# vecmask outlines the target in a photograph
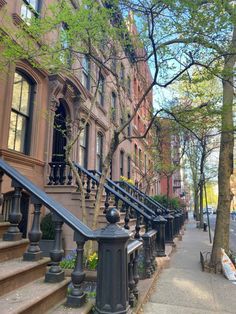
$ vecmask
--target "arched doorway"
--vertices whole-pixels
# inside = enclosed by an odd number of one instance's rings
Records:
[[[67,116],[66,112],[65,107],[61,101],[55,113],[53,131],[53,135],[52,156],[52,162],[60,162],[60,163],[65,161],[65,154],[66,138],[65,136],[67,131],[67,127],[66,122]]]

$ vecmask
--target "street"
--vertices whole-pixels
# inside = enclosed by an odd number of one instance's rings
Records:
[[[232,251],[236,252],[236,221],[233,221],[231,218],[230,221],[230,247]],[[210,222],[210,226],[212,233],[212,239],[213,241],[214,229],[215,229],[216,215],[214,214],[210,214],[209,217]],[[207,223],[207,215],[204,215],[204,218]]]

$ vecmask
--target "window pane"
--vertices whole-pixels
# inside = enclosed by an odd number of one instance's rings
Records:
[[[26,126],[26,122],[24,117],[18,115],[17,120],[15,139],[15,150],[17,151],[24,152],[24,143]]]
[[[15,73],[12,100],[12,109],[10,118],[9,133],[8,144],[8,148],[13,149],[20,152],[27,153],[25,150],[27,145],[26,140],[29,113],[29,109],[31,101],[31,90],[32,86],[20,73]]]
[[[16,123],[17,117],[16,113],[12,112],[11,111],[10,124],[9,133],[8,144],[8,148],[13,149],[15,148],[15,139],[16,127]]]
[[[81,132],[80,137],[80,145],[85,147],[86,145],[85,131],[84,128]]]
[[[30,87],[28,83],[24,80],[22,84],[22,93],[20,109],[21,112],[27,115],[29,114],[29,99]]]
[[[29,3],[34,9],[36,12],[38,9],[38,0],[28,0]]]
[[[80,147],[79,158],[81,166],[84,167],[85,165],[84,166],[85,156],[85,152],[83,147]]]
[[[20,106],[21,90],[22,82],[21,80],[17,80],[16,84],[14,81],[13,91],[12,106],[12,107],[17,110],[19,111],[20,110]],[[16,77],[15,78],[16,80]]]

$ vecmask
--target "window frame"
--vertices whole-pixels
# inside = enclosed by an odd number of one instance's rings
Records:
[[[98,91],[99,99],[98,101],[101,106],[104,107],[105,93],[105,77],[101,74],[100,73],[99,82]]]
[[[116,112],[117,108],[117,96],[115,92],[112,92],[111,95],[111,118],[112,122],[116,122],[116,118],[117,114]]]
[[[124,176],[124,160],[125,154],[123,150],[120,150],[120,161],[119,159],[120,163],[120,176]]]
[[[89,132],[90,126],[88,122],[84,127],[83,140],[84,141],[81,141],[81,137],[80,140],[79,144],[80,148],[80,157],[83,150],[83,163],[81,159],[80,162],[80,163],[86,170],[88,167],[88,158],[89,140]],[[83,143],[82,145],[81,142]],[[84,138],[85,136],[85,140]]]
[[[131,135],[131,122],[130,122],[127,127],[127,136],[130,137]],[[131,116],[129,113],[127,116],[128,120],[132,117]]]
[[[90,81],[91,65],[91,61],[89,57],[85,55],[84,54],[82,61],[82,82],[84,87],[89,91],[90,91]],[[87,65],[85,69],[84,65],[85,59],[86,61],[86,65]]]
[[[131,158],[129,155],[127,158],[127,178],[130,179],[131,177]]]
[[[27,23],[25,24],[30,24],[29,21],[33,18],[31,17],[38,18],[39,18],[40,14],[41,8],[42,3],[41,0],[37,0],[37,8],[35,9],[32,5],[29,0],[22,0],[22,1],[20,9],[20,15],[22,19],[23,20]],[[26,9],[26,16],[23,16],[22,11],[22,9],[23,5]],[[31,16],[29,19],[27,16],[28,10],[31,14]]]
[[[101,172],[102,170],[103,154],[104,137],[103,133],[99,132],[97,133],[96,142],[96,169]],[[100,137],[100,147],[98,147],[98,141]]]
[[[32,127],[32,117],[33,111],[34,97],[36,86],[36,82],[28,75],[22,71],[18,69],[16,69],[14,73],[14,77],[12,93],[12,98],[11,111],[9,123],[8,144],[8,149],[22,153],[26,155],[30,155],[30,143]],[[29,86],[28,110],[28,115],[15,108],[13,108],[13,98],[15,79],[15,74],[16,74],[20,75],[22,79],[21,81],[21,86],[23,81],[24,80],[25,80]],[[16,115],[24,118],[25,120],[25,125],[24,138],[22,139],[23,143],[23,146],[21,142],[22,150],[16,150],[15,144],[16,140],[16,133],[17,123],[15,127],[14,142],[14,148],[10,148],[9,145],[10,132],[11,132],[10,126],[12,113],[16,114]],[[21,87],[20,98],[20,102],[22,99],[22,86]]]

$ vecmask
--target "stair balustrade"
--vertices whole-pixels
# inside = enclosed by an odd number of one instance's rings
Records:
[[[17,226],[21,218],[20,211],[20,203],[21,191],[24,190],[30,194],[32,203],[34,207],[32,227],[28,234],[30,243],[23,257],[23,261],[38,261],[41,257],[41,252],[39,246],[39,241],[41,237],[40,224],[41,207],[43,206],[52,211],[56,234],[53,249],[50,253],[51,261],[51,265],[45,276],[45,281],[53,283],[63,281],[64,279],[64,272],[60,266],[60,262],[63,256],[62,241],[62,228],[63,224],[69,226],[74,232],[74,240],[76,243],[76,260],[75,267],[71,275],[72,281],[72,288],[68,294],[67,301],[67,305],[71,307],[80,307],[86,302],[86,295],[81,287],[85,277],[83,262],[84,246],[87,240],[98,241],[98,257],[97,282],[95,313],[117,313],[118,308],[120,313],[130,313],[130,306],[135,306],[138,296],[138,283],[139,279],[138,268],[139,251],[143,249],[143,244],[148,243],[144,249],[148,257],[148,273],[153,273],[155,266],[156,247],[157,243],[156,239],[158,235],[156,230],[151,230],[149,221],[152,217],[140,209],[108,186],[106,188],[110,195],[115,195],[117,199],[116,203],[123,201],[126,207],[131,207],[136,213],[138,217],[142,217],[147,223],[149,229],[142,237],[142,241],[138,230],[140,226],[136,224],[136,240],[131,239],[130,232],[122,228],[118,224],[121,215],[116,208],[106,208],[106,214],[107,224],[104,228],[93,231],[59,203],[52,199],[29,180],[8,164],[4,160],[0,159],[0,174],[3,174],[11,178],[15,189],[13,197],[12,207],[9,215],[10,226],[3,238],[8,241],[21,240],[21,234]],[[84,178],[85,186],[89,194],[99,183],[96,177],[90,176],[88,181],[88,174],[84,172]],[[70,176],[70,180],[52,179],[49,181],[56,185],[61,182],[67,182],[72,181],[72,177],[69,171]],[[55,171],[57,177],[59,170]],[[147,260],[146,255],[143,260]]]
[[[157,231],[158,235],[156,239],[157,242],[156,247],[157,251],[157,256],[165,256],[165,225],[167,221],[162,215],[162,211],[159,209],[155,208],[155,211],[154,211],[148,207],[145,203],[144,203],[139,199],[144,199],[140,197],[137,190],[133,190],[132,188],[128,186],[128,190],[132,193],[131,194],[125,189],[115,182],[109,179],[106,179],[106,186],[109,186],[118,193],[122,195],[125,199],[130,201],[131,203],[135,205],[134,209],[135,211],[137,206],[140,209],[144,212],[149,214],[152,218],[148,220],[148,222],[151,226],[145,229],[148,230],[153,228]],[[89,171],[95,175],[98,179],[101,175],[101,173],[95,170],[91,170]],[[139,237],[139,226],[137,226],[137,231],[135,235],[135,237]],[[137,216],[137,220],[139,220],[141,216]],[[126,229],[126,224],[125,227]]]
[[[161,210],[161,212],[164,217],[167,221],[166,228],[166,232],[167,242],[172,243],[173,241],[173,237],[178,235],[182,226],[183,226],[185,219],[184,212],[180,209],[170,211],[170,210],[166,208],[161,204],[147,195],[136,187],[124,181],[117,181],[116,183],[121,187],[137,198],[143,203],[152,209],[153,211],[158,212]]]

